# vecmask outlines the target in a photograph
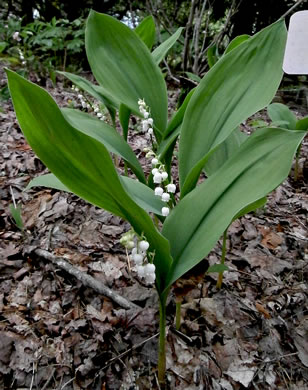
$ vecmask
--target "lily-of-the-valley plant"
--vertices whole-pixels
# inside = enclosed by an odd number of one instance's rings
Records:
[[[258,129],[249,136],[239,131],[239,125],[254,113],[270,104],[279,86],[283,74],[282,63],[287,33],[284,22],[280,20],[253,36],[230,44],[225,53],[203,78],[198,86],[189,93],[181,106],[168,121],[168,104],[166,84],[159,65],[168,51],[181,34],[181,28],[154,50],[155,29],[152,17],[147,17],[135,31],[107,15],[91,11],[86,26],[86,49],[89,62],[98,85],[73,74],[61,72],[81,90],[92,96],[109,111],[113,126],[86,112],[68,108],[60,109],[46,91],[7,69],[10,90],[17,117],[23,132],[32,148],[52,173],[35,179],[29,185],[47,186],[72,192],[93,204],[122,218],[131,224],[132,230],[123,242],[132,261],[131,265],[145,283],[154,284],[159,297],[160,321],[158,376],[160,384],[164,387],[166,366],[165,352],[166,300],[173,283],[207,256],[235,217],[258,208],[268,193],[275,189],[288,175],[296,151],[307,131],[307,127],[295,131],[283,126]],[[147,157],[151,173],[146,176],[135,154],[127,143],[130,115],[139,116],[142,129],[148,141]],[[119,174],[109,153],[123,159],[129,177]],[[178,179],[170,174],[176,142],[178,142]],[[122,135],[115,129],[116,117],[122,126]],[[206,173],[206,178],[201,184],[197,184],[202,171]],[[220,273],[228,268],[223,264],[213,270]]]

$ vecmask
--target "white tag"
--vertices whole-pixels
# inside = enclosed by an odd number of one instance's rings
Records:
[[[301,11],[292,15],[290,19],[289,28],[286,47],[284,58],[283,67],[284,72],[288,74],[295,74],[299,75],[308,74],[308,11]]]

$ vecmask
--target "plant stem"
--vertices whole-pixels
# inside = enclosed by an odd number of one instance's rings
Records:
[[[180,329],[181,321],[181,303],[183,302],[179,301],[176,301],[176,330],[179,330]]]
[[[160,330],[159,339],[159,344],[158,365],[158,379],[161,389],[165,389],[165,384],[166,362],[166,343],[165,345],[166,337],[166,305],[167,293],[166,295],[160,296],[159,307],[160,320],[159,325],[159,332]]]
[[[227,232],[228,229],[227,228],[224,232],[223,237],[222,252],[220,264],[222,264],[222,266],[225,262],[226,250]],[[217,282],[216,287],[221,290],[223,278],[223,271],[219,273]]]
[[[301,150],[301,144],[300,144],[296,152],[295,160],[294,173],[294,181],[297,181],[298,180],[299,166],[299,158]]]

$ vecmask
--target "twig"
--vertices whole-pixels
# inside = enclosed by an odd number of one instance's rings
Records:
[[[45,250],[41,249],[37,249],[33,252],[37,255],[51,262],[67,272],[71,275],[75,276],[84,285],[91,288],[97,292],[109,298],[120,306],[126,309],[140,309],[139,306],[129,301],[125,298],[121,296],[106,286],[102,283],[91,276],[81,271],[77,268],[65,260],[56,256],[49,252]]]
[[[279,18],[279,20],[283,19],[287,16],[296,8],[305,0],[299,0],[299,2],[298,0],[296,4],[295,4],[287,11]]]

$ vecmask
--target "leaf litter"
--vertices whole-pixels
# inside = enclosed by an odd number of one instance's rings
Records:
[[[30,179],[47,171],[43,164],[36,158],[24,139],[18,125],[10,102],[2,102],[0,134],[1,201],[0,206],[0,389],[9,389],[146,389],[158,388],[156,377],[158,316],[156,295],[154,290],[145,286],[129,271],[125,252],[119,243],[120,235],[129,229],[128,223],[79,199],[74,195],[47,189],[35,189],[23,192]],[[292,172],[282,185],[271,194],[265,207],[234,222],[228,230],[226,263],[230,270],[225,273],[222,291],[216,289],[217,274],[205,274],[208,266],[220,262],[221,240],[201,264],[177,283],[174,293],[182,298],[181,327],[177,332],[174,327],[175,304],[173,295],[168,302],[167,370],[168,388],[173,389],[211,389],[220,390],[243,389],[308,389],[308,281],[307,220],[308,198],[306,190],[307,180],[307,138],[303,144],[300,161],[302,175],[298,182],[293,181]],[[80,271],[89,274],[135,304],[137,309],[124,309],[109,299],[100,295],[69,274],[33,252],[38,248],[44,249],[66,260]],[[25,234],[20,233],[9,212],[11,186],[17,203],[22,205],[22,215],[25,226]],[[71,91],[59,87],[49,90],[61,106],[66,106],[68,101],[78,101]],[[147,164],[143,152],[144,140],[139,134],[130,135],[130,141],[142,164]],[[174,97],[178,92],[174,90],[169,93]]]

